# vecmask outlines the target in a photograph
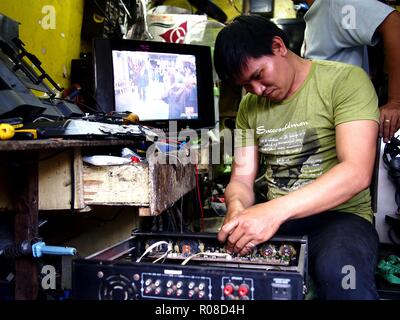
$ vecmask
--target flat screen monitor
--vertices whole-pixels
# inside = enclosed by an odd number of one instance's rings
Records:
[[[206,46],[135,40],[94,39],[95,98],[103,111],[130,112],[137,114],[142,124],[166,130],[170,127],[170,121],[176,121],[177,130],[189,128],[196,129],[211,127],[215,126],[212,65],[210,47]]]

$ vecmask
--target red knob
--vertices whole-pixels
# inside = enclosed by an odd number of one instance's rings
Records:
[[[229,284],[226,284],[223,291],[225,296],[229,296],[230,295],[234,292],[234,288],[232,284],[228,283]]]
[[[246,284],[241,284],[239,287],[238,293],[240,297],[248,295],[249,291],[249,286]]]

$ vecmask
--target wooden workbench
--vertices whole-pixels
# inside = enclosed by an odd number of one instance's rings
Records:
[[[15,243],[38,236],[38,210],[53,209],[82,209],[91,205],[127,205],[138,206],[140,215],[157,215],[173,204],[177,200],[195,187],[195,167],[191,162],[173,161],[174,164],[160,164],[157,160],[157,155],[151,155],[146,162],[133,165],[95,167],[83,164],[80,150],[88,150],[95,147],[110,147],[115,146],[128,147],[134,144],[134,140],[78,140],[48,139],[30,141],[0,141],[0,160],[4,182],[0,188],[0,209],[5,210],[11,210],[15,212]],[[38,273],[34,258],[27,258],[16,259],[16,285],[15,298],[19,300],[25,299],[29,300],[36,299],[38,291]],[[58,150],[60,153],[48,158],[48,154]],[[55,208],[50,205],[53,201]],[[41,198],[48,199],[41,202]]]

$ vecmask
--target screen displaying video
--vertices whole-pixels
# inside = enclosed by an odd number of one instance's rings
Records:
[[[141,120],[151,120],[198,119],[198,98],[197,94],[198,90],[196,72],[196,60],[194,55],[137,51],[121,51],[113,50],[112,53],[114,84],[115,102],[116,111],[121,112],[129,111],[138,115]]]

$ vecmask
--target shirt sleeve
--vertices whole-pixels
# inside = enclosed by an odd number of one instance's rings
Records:
[[[253,146],[257,145],[257,140],[255,134],[255,128],[250,125],[249,120],[249,103],[251,103],[250,95],[248,93],[242,100],[240,104],[236,119],[236,127],[234,135],[234,142],[235,148],[242,147]]]
[[[333,92],[333,99],[335,126],[341,123],[358,120],[372,120],[379,123],[378,99],[374,88],[368,76],[363,69],[353,66],[349,66],[349,71],[344,74],[342,81],[339,81]]]
[[[385,19],[394,9],[391,7],[376,0],[331,0],[330,3],[333,19],[338,31],[338,37],[344,46],[365,45],[376,45],[379,39],[375,34],[376,30]]]

